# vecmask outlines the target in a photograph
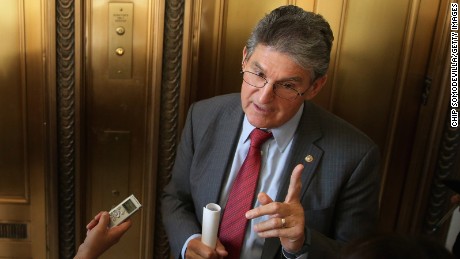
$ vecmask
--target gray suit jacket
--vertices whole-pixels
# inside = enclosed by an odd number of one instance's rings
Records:
[[[305,167],[302,173],[302,188],[301,201],[305,211],[305,220],[310,238],[309,259],[324,257],[325,253],[335,254],[343,243],[371,233],[376,225],[378,213],[379,180],[378,171],[379,154],[377,146],[366,136],[344,121],[309,102],[305,102],[303,114],[295,134],[288,161],[283,172],[285,176],[276,200],[283,202],[287,192],[291,173],[296,164],[302,163]],[[222,185],[230,168],[242,125],[243,113],[239,94],[229,94],[198,102],[190,107],[178,149],[175,164],[172,171],[172,179],[166,187],[162,196],[162,217],[174,257],[179,259],[181,250],[186,240],[193,234],[200,233],[203,207],[210,202],[217,203]],[[265,239],[262,258],[280,258],[280,243],[278,238]],[[313,156],[313,161],[309,162],[304,161],[307,155]]]

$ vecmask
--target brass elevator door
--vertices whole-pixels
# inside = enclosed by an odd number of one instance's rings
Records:
[[[42,55],[45,51],[43,37],[44,1],[34,1],[2,0],[0,11],[0,36],[1,40],[0,57],[0,258],[46,258],[46,222],[45,181],[48,165],[46,161],[46,130],[48,125],[45,110],[45,95],[46,91],[44,62]]]
[[[81,175],[83,180],[81,190],[83,213],[82,227],[100,211],[109,210],[133,193],[142,204],[142,208],[132,218],[133,225],[116,246],[107,251],[101,258],[147,258],[152,251],[153,240],[153,213],[155,213],[155,196],[156,188],[155,175],[156,159],[154,155],[157,139],[156,120],[157,95],[161,54],[154,46],[162,40],[162,24],[157,22],[162,20],[164,10],[159,1],[134,0],[130,1],[116,1],[95,0],[85,2],[84,28],[87,39],[84,48],[85,56],[85,73],[83,86],[82,115],[82,166]]]

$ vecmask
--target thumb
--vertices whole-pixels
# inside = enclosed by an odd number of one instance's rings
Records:
[[[103,211],[99,220],[98,226],[104,227],[108,227],[110,219],[109,213],[105,211],[104,212]]]
[[[220,241],[218,238],[216,245],[216,252],[220,255],[218,256],[224,257],[228,256],[228,252],[226,250],[224,246]]]
[[[261,192],[259,193],[257,198],[261,205],[265,205],[270,203],[274,201],[270,198],[270,196],[263,192]]]

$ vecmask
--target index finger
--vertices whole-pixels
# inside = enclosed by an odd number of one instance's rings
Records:
[[[101,217],[103,213],[103,211],[99,212],[87,225],[87,227],[86,225],[87,230],[91,230],[93,228],[98,224]]]
[[[286,194],[285,202],[287,203],[296,202],[300,202],[300,197],[302,185],[301,180],[301,175],[304,168],[303,164],[298,164],[294,169],[292,173],[290,178],[290,182],[287,195]]]

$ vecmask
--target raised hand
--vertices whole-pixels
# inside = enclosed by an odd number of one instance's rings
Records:
[[[265,193],[259,193],[258,200],[260,202],[261,206],[248,211],[245,218],[252,219],[266,215],[269,215],[269,219],[255,225],[254,229],[261,238],[279,237],[283,247],[287,252],[294,253],[299,251],[302,247],[305,239],[305,235],[304,231],[305,227],[305,223],[304,210],[300,202],[301,188],[302,188],[301,179],[301,174],[303,169],[303,165],[299,164],[294,169],[291,175],[288,192],[284,202],[275,202]]]

